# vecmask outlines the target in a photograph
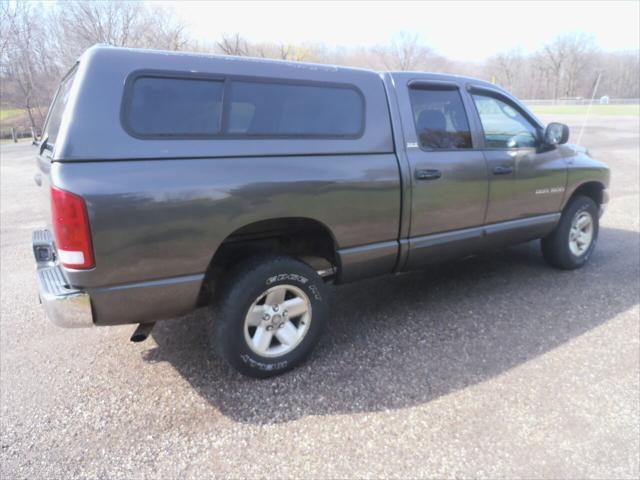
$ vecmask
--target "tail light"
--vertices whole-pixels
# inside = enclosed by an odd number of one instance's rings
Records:
[[[51,209],[54,234],[59,260],[66,267],[77,269],[88,269],[94,267],[94,262],[88,217],[85,202],[81,197],[55,187],[51,187]]]

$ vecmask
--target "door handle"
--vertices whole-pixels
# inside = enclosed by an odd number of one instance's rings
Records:
[[[416,179],[421,180],[433,180],[441,178],[442,174],[440,170],[430,169],[417,169],[415,172]]]
[[[505,175],[513,173],[513,167],[509,166],[496,166],[493,170],[494,175]]]

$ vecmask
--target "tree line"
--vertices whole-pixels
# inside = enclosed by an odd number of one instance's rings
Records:
[[[504,51],[482,62],[461,62],[448,59],[421,42],[417,34],[401,32],[387,43],[369,47],[330,47],[323,44],[301,44],[250,42],[239,33],[222,34],[208,42],[192,39],[185,25],[170,10],[140,2],[66,0],[44,8],[42,4],[20,1],[0,3],[0,107],[5,108],[20,108],[27,112],[30,125],[35,128],[42,126],[48,105],[59,80],[84,50],[97,43],[105,43],[116,46],[192,51],[334,64],[383,70],[426,71],[470,75],[497,83],[521,98],[552,99],[590,97],[599,76],[598,94],[618,98],[640,98],[640,50],[613,53],[600,50],[592,37],[582,34],[565,34],[551,40],[534,53],[524,53],[519,50]]]

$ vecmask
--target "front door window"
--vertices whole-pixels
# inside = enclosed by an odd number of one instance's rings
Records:
[[[507,103],[491,96],[474,94],[473,98],[484,129],[485,147],[490,148],[508,149],[515,148],[534,148],[538,146],[538,130],[520,112]]]

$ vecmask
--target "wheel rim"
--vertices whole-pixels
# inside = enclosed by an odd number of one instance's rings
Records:
[[[245,342],[254,353],[264,357],[277,357],[285,355],[294,350],[301,342],[309,330],[312,317],[311,312],[311,304],[307,295],[300,289],[292,285],[279,285],[270,288],[259,295],[249,309],[245,318],[244,327]]]
[[[589,212],[583,211],[574,217],[571,227],[569,237],[569,246],[572,253],[576,256],[582,256],[589,248],[593,240],[594,225],[592,216]]]

